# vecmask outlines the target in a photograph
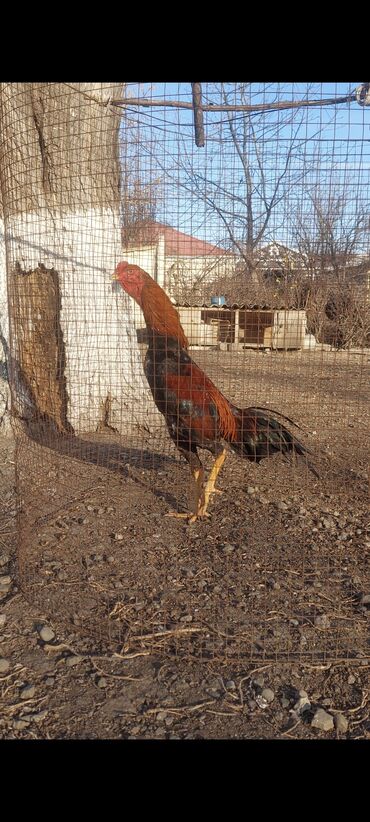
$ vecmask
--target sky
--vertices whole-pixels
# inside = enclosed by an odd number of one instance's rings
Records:
[[[294,246],[297,215],[309,222],[312,214],[311,197],[315,194],[324,201],[331,197],[343,197],[343,228],[361,212],[367,210],[370,198],[370,108],[354,102],[344,104],[246,115],[242,112],[204,112],[206,144],[204,148],[195,147],[192,111],[167,106],[148,108],[128,107],[121,131],[125,146],[124,150],[132,175],[156,195],[157,219],[178,229],[229,249],[233,238],[245,239],[246,174],[250,174],[252,192],[254,237],[261,233],[261,244],[274,241]],[[323,100],[348,94],[359,87],[359,83],[224,84],[228,102],[255,104],[304,99]],[[150,84],[128,84],[126,91],[129,96],[168,101],[180,100],[191,102],[191,83],[154,83]],[[210,104],[223,102],[220,84],[202,83],[203,102]],[[362,239],[362,250],[369,251],[369,232]],[[266,211],[274,195],[274,203],[264,231]]]

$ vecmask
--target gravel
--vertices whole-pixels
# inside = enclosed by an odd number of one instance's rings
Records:
[[[3,658],[0,658],[0,673],[7,673],[10,667],[10,663],[7,659]]]

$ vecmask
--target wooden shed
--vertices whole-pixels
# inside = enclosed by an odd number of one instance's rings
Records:
[[[277,349],[300,349],[304,347],[306,332],[307,319],[305,310],[285,309],[253,308],[234,306],[213,306],[200,307],[178,306],[180,317],[182,322],[186,321],[188,335],[191,342],[197,338],[200,344],[213,344],[217,343],[230,345],[236,348],[259,347]],[[208,337],[203,329],[210,325],[215,331],[215,336]]]

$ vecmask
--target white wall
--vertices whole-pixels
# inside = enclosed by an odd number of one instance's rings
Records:
[[[6,262],[5,249],[4,226],[4,221],[0,217],[0,325],[2,332],[8,341],[8,319],[7,298],[6,275]],[[0,339],[0,362],[3,356],[3,351]]]
[[[61,298],[61,323],[66,353],[66,373],[68,402],[68,418],[77,432],[95,431],[101,420],[103,405],[109,394],[111,401],[111,414],[109,422],[123,432],[127,433],[128,425],[148,421],[148,416],[156,412],[144,377],[140,355],[136,342],[133,315],[133,302],[112,279],[112,274],[118,262],[123,259],[121,247],[119,218],[114,211],[92,209],[51,219],[49,215],[36,213],[9,218],[7,222],[8,258],[9,270],[19,261],[23,270],[35,269],[40,262],[45,266],[55,268],[59,275]],[[3,292],[4,274],[1,279]]]

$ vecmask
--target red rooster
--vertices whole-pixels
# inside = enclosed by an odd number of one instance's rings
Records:
[[[179,451],[189,463],[194,482],[194,498],[191,513],[171,513],[172,516],[183,517],[194,523],[198,518],[209,516],[207,510],[211,494],[215,492],[215,482],[226,457],[227,446],[240,455],[256,462],[276,452],[295,452],[301,455],[307,454],[307,450],[271,413],[269,409],[254,407],[240,409],[227,400],[201,369],[194,362],[188,354],[188,341],[182,328],[178,313],[168,297],[159,285],[140,267],[122,261],[117,267],[113,276],[128,294],[133,297],[142,309],[147,327],[149,344],[145,359],[144,369],[157,407],[165,417],[169,432]],[[197,452],[198,447],[209,450],[216,459],[206,483],[203,468]],[[291,420],[278,412],[273,413],[295,425]],[[317,477],[315,469],[309,466]]]

